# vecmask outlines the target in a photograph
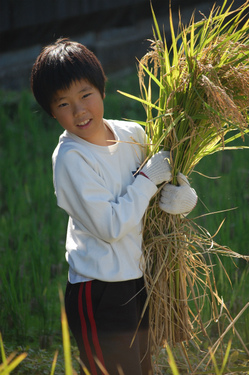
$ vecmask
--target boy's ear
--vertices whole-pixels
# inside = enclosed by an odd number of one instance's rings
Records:
[[[105,91],[103,94],[103,101],[105,99],[106,95]]]

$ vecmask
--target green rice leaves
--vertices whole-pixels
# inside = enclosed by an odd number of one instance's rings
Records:
[[[227,149],[244,148],[234,143],[239,137],[243,139],[248,134],[249,84],[249,23],[244,19],[249,9],[249,0],[237,9],[232,10],[232,4],[228,5],[226,0],[217,8],[213,7],[209,15],[196,22],[193,13],[189,26],[184,26],[180,19],[177,33],[175,30],[171,8],[169,12],[170,46],[165,35],[161,32],[153,8],[152,13],[154,24],[153,34],[155,39],[151,41],[150,49],[138,63],[141,98],[126,94],[130,98],[140,101],[145,108],[147,121],[143,122],[149,143],[147,150],[148,158],[160,149],[170,150],[173,179],[172,183],[176,183],[176,176],[179,170],[188,176],[205,156]],[[213,238],[205,229],[198,226],[195,222],[176,215],[168,215],[157,208],[160,190],[151,202],[144,219],[143,241],[146,264],[145,277],[149,298],[151,333],[154,353],[158,354],[159,349],[167,342],[173,344],[190,339],[196,327],[206,334],[204,325],[201,321],[201,313],[208,294],[212,305],[214,320],[218,310],[216,305],[220,300],[215,286],[211,263],[209,264],[210,254],[238,256],[229,249],[216,244]],[[194,310],[190,308],[189,300],[195,301]]]
[[[231,5],[226,8],[226,0],[221,8],[213,8],[209,16],[201,21],[195,23],[193,15],[190,25],[185,27],[179,22],[179,33],[175,35],[172,12],[169,17],[172,45],[168,48],[165,36],[162,35],[152,8],[152,13],[155,25],[154,34],[155,40],[151,42],[151,50],[139,61],[139,78],[142,98],[138,98],[127,95],[134,99],[141,101],[145,108],[147,115],[146,131],[151,140],[152,145],[158,144],[158,139],[162,137],[161,148],[174,150],[174,171],[181,169],[185,174],[190,174],[196,164],[206,155],[222,149],[228,142],[224,140],[228,132],[237,129],[243,137],[248,124],[249,90],[249,45],[247,39],[249,27],[248,21],[243,23],[244,19],[243,15],[248,8],[248,1],[236,11],[231,11]],[[166,130],[172,128],[171,133]],[[180,165],[176,162],[181,159]],[[155,152],[159,151],[157,146]],[[181,153],[181,158],[177,156]]]

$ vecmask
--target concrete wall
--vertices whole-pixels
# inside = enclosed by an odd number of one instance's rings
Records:
[[[148,39],[152,37],[152,18],[150,6],[150,0],[1,0],[0,5],[0,89],[17,89],[29,86],[29,76],[32,65],[43,46],[61,37],[68,37],[83,43],[95,53],[100,60],[105,70],[108,75],[135,65],[136,59],[145,54],[149,46]],[[178,10],[180,6],[183,22],[189,22],[192,12],[196,7],[197,15],[199,10],[208,15],[213,4],[212,1],[201,1],[171,0],[176,26],[178,22]],[[152,0],[152,4],[160,24],[164,25],[165,33],[169,32],[168,17],[169,0]],[[243,0],[235,0],[236,7],[243,3]],[[224,2],[218,0],[215,4],[219,5]]]

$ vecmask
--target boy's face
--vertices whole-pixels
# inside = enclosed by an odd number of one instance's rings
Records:
[[[61,90],[57,91],[51,103],[51,111],[53,115],[58,121],[63,128],[91,143],[98,144],[105,131],[103,122],[104,106],[102,97],[98,89],[86,80],[83,79],[79,81],[73,82],[69,89]]]

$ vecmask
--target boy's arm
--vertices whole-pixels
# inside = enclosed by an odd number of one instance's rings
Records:
[[[157,189],[156,185],[148,179],[142,176],[138,175],[132,184],[128,186],[126,194],[116,199],[110,191],[106,188],[103,180],[87,163],[83,163],[76,152],[69,152],[63,156],[65,162],[56,164],[54,172],[54,181],[58,205],[66,211],[72,218],[77,220],[86,231],[99,238],[109,243],[117,241],[128,233],[139,223],[143,216],[151,198],[156,193]]]

